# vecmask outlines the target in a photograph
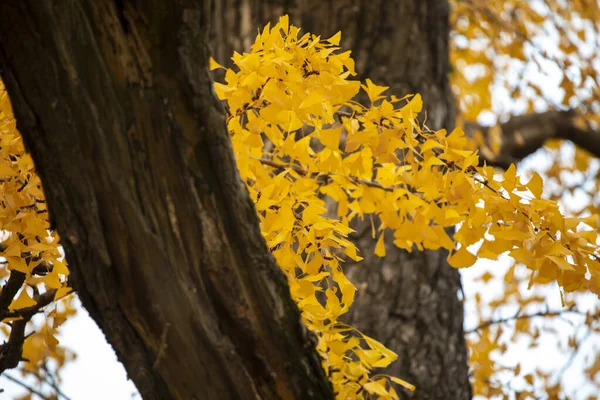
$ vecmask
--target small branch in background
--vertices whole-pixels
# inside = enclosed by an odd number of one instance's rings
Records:
[[[548,139],[563,139],[568,140],[596,157],[600,157],[600,130],[593,129],[575,110],[559,111],[551,111],[514,116],[499,126],[501,133],[502,142],[500,152],[493,160],[480,156],[480,161],[505,169],[512,163],[516,163],[541,148]],[[464,125],[464,130],[470,136],[477,131],[483,132],[484,137],[489,138],[490,126],[482,126],[472,121],[467,121]]]
[[[47,366],[45,361],[42,366],[42,370],[45,372],[43,378],[38,375],[38,378],[42,380],[46,383],[51,386],[54,391],[56,395],[57,399],[63,398],[65,400],[70,400],[72,399],[61,391],[58,385],[57,379],[55,379],[54,375]]]
[[[42,399],[43,400],[51,400],[51,398],[46,396],[45,395],[34,388],[18,379],[6,374],[1,375],[8,380],[16,384],[29,391],[31,394],[36,395]]]
[[[593,331],[589,330],[583,338],[577,343],[576,348],[572,352],[569,357],[567,361],[561,368],[557,375],[556,382],[557,384],[561,382],[564,374],[571,367],[584,343],[589,339]]]
[[[469,334],[474,333],[487,328],[494,325],[505,323],[521,319],[530,319],[536,317],[550,317],[561,316],[566,314],[570,314],[583,316],[587,316],[589,314],[574,309],[574,307],[570,307],[570,308],[562,310],[551,311],[547,310],[529,314],[521,314],[518,312],[514,315],[504,318],[493,320],[489,320],[482,323],[474,328],[469,330],[465,330],[465,334]],[[596,314],[591,317],[595,319],[600,318],[600,315]]]

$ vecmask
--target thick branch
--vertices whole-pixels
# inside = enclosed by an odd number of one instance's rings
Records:
[[[505,168],[514,163],[518,162],[544,145],[547,140],[555,138],[566,139],[597,157],[600,157],[600,131],[587,126],[574,111],[548,111],[546,112],[513,117],[501,125],[502,135],[502,146],[499,154],[495,160],[485,160],[490,164]],[[489,127],[483,127],[473,123],[466,123],[465,128],[468,133],[477,130],[481,130],[487,138]]]

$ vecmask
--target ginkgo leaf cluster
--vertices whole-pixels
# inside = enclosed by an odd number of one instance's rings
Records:
[[[250,52],[232,56],[236,69],[225,69],[225,83],[215,83],[216,94],[226,102],[227,122],[241,175],[256,205],[264,237],[282,269],[287,273],[292,296],[297,302],[306,325],[317,334],[323,365],[339,398],[364,398],[364,393],[372,393],[384,398],[398,398],[387,377],[373,375],[374,369],[387,366],[397,356],[383,345],[338,321],[352,304],[356,290],[343,273],[342,263],[345,259],[360,260],[356,247],[347,237],[352,219],[374,216],[374,234],[379,236],[375,252],[380,256],[386,255],[383,235],[393,235],[395,245],[408,251],[444,248],[452,251],[447,261],[456,268],[470,267],[477,258],[495,259],[505,252],[531,269],[531,281],[556,281],[565,292],[586,288],[598,292],[598,255],[596,227],[597,217],[565,218],[555,201],[542,199],[543,182],[537,173],[527,182],[522,182],[513,165],[502,175],[491,167],[481,164],[472,140],[461,131],[432,130],[418,121],[423,99],[417,94],[399,98],[382,95],[387,89],[368,80],[363,84],[350,78],[356,75],[350,53],[339,48],[340,33],[327,40],[309,33],[303,34],[283,16],[272,28],[269,24],[258,34]],[[369,105],[359,104],[355,99],[361,89],[369,98]],[[460,225],[455,235],[448,235],[448,229]],[[335,211],[327,206],[329,199],[336,204]],[[213,60],[212,68],[223,68]],[[469,247],[480,244],[476,251]]]
[[[21,311],[35,308],[42,316],[29,323],[27,337],[23,345],[23,359],[29,361],[21,364],[22,371],[35,372],[50,359],[54,359],[60,368],[71,356],[65,349],[57,347],[56,330],[74,311],[66,301],[59,305],[57,301],[71,292],[67,280],[69,272],[61,252],[57,233],[49,229],[48,212],[42,187],[30,155],[26,153],[20,134],[17,130],[9,99],[1,80],[0,82],[0,258],[0,277],[22,282],[22,286],[6,309],[0,310],[3,324],[1,330],[6,339],[10,337],[13,328],[7,324],[22,319]],[[37,304],[44,293],[50,294],[55,301],[49,306]],[[6,283],[0,297],[7,296]]]
[[[266,242],[287,275],[291,292],[301,311],[304,323],[316,334],[323,365],[339,399],[363,399],[369,394],[385,399],[398,399],[398,390],[415,388],[400,378],[376,374],[378,368],[386,367],[398,357],[390,349],[339,320],[353,304],[356,289],[343,272],[344,259],[361,260],[357,247],[348,238],[352,219],[372,218],[377,256],[386,256],[384,235],[391,235],[395,245],[408,251],[444,248],[452,251],[447,261],[456,268],[470,267],[478,258],[496,259],[500,254],[507,254],[530,269],[529,283],[556,282],[564,292],[587,290],[598,293],[597,217],[566,218],[555,201],[542,199],[543,184],[539,174],[523,183],[513,166],[503,173],[481,163],[473,140],[460,131],[431,130],[418,119],[424,103],[418,94],[385,97],[386,88],[367,79],[364,83],[352,79],[356,74],[352,54],[339,48],[341,33],[325,39],[290,25],[287,17],[282,17],[276,25],[263,28],[248,54],[235,53],[232,59],[237,69],[225,70],[225,83],[215,85],[216,94],[226,102],[227,123],[240,171],[255,205]],[[0,224],[4,279],[13,271],[27,275],[23,286],[8,308],[12,313],[35,305],[41,292],[55,291],[57,298],[69,292],[67,267],[59,249],[58,236],[49,226],[43,192],[30,156],[26,154],[4,90],[0,87]],[[39,349],[55,349],[54,331],[70,312],[54,307],[35,336],[26,341],[26,353],[32,364],[41,363],[48,354]],[[370,101],[363,105],[355,99],[361,90]],[[492,104],[484,98],[480,111]],[[454,236],[448,233],[455,225],[459,228]],[[477,362],[486,365],[482,351]],[[211,59],[211,68],[222,67]]]

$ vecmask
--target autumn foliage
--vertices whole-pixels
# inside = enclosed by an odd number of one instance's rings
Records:
[[[303,35],[283,17],[274,27],[267,26],[257,37],[250,53],[236,54],[232,58],[238,71],[226,70],[225,84],[215,84],[217,95],[227,102],[228,124],[241,174],[256,204],[265,238],[279,264],[287,272],[293,298],[297,301],[307,326],[317,333],[324,366],[340,398],[364,397],[361,390],[388,398],[396,398],[395,390],[384,377],[372,371],[394,360],[396,356],[380,344],[338,321],[351,305],[356,289],[344,276],[341,264],[345,258],[360,259],[355,246],[346,239],[353,218],[371,218],[374,236],[378,236],[376,255],[385,256],[384,235],[394,235],[394,245],[408,250],[445,248],[453,251],[447,261],[456,268],[470,267],[478,258],[496,259],[500,254],[507,253],[532,271],[530,281],[557,281],[566,293],[585,286],[596,292],[599,269],[596,227],[597,217],[565,218],[554,201],[542,199],[542,179],[536,172],[527,183],[522,182],[513,165],[501,176],[494,168],[481,164],[473,142],[460,129],[432,131],[418,121],[423,102],[418,94],[399,98],[382,96],[386,89],[368,80],[363,84],[350,78],[356,74],[350,52],[339,52],[340,33],[324,40],[309,33]],[[354,100],[361,89],[370,100],[366,106]],[[446,228],[460,225],[455,235],[449,236]],[[326,205],[335,201],[335,211]],[[477,251],[469,248],[480,243]]]
[[[225,104],[227,123],[240,173],[255,204],[265,241],[289,280],[291,295],[301,311],[304,324],[318,336],[317,349],[338,399],[365,399],[370,393],[383,399],[398,399],[398,390],[415,390],[410,381],[377,373],[398,357],[390,349],[340,320],[353,304],[356,288],[344,274],[343,261],[362,259],[350,238],[352,220],[369,218],[377,245],[374,253],[383,258],[386,254],[385,235],[393,236],[393,244],[409,251],[444,248],[450,251],[448,262],[455,268],[471,267],[479,257],[494,260],[505,253],[529,270],[528,284],[556,282],[563,293],[585,289],[600,294],[600,256],[597,241],[597,216],[566,217],[556,201],[542,198],[543,180],[537,172],[524,182],[513,165],[503,173],[479,159],[479,142],[459,129],[451,131],[429,129],[420,94],[385,95],[386,87],[353,79],[356,74],[351,52],[340,49],[341,32],[327,39],[308,33],[302,33],[283,16],[275,26],[267,25],[258,35],[249,53],[233,54],[234,69],[225,69],[225,83],[215,83],[216,94]],[[32,370],[50,355],[64,363],[65,353],[57,350],[54,332],[71,309],[55,302],[70,292],[67,268],[58,243],[58,236],[50,227],[42,189],[30,156],[25,153],[4,89],[0,87],[0,229],[2,233],[0,249],[5,260],[0,272],[7,281],[0,295],[0,310],[3,322],[13,321],[12,327],[1,326],[9,341],[0,348],[0,360],[25,342],[22,356]],[[24,324],[19,343],[16,320],[27,322],[40,311],[46,317],[27,340]],[[481,110],[489,106],[489,101],[482,97]],[[211,59],[211,69],[224,68]],[[485,359],[472,361],[486,367]]]
[[[63,347],[57,347],[56,330],[74,310],[70,307],[69,301],[59,301],[73,291],[68,286],[68,270],[60,248],[58,234],[50,229],[46,204],[40,180],[35,171],[31,156],[26,153],[12,113],[10,103],[2,82],[0,82],[0,249],[3,261],[0,267],[0,277],[6,280],[0,294],[0,314],[3,323],[0,328],[7,339],[6,343],[0,345],[0,371],[16,367],[21,360],[26,362],[21,364],[23,373],[32,372],[41,379],[48,373],[46,366],[49,359],[54,359],[57,370],[72,356]],[[43,311],[45,318],[32,320],[34,316]]]

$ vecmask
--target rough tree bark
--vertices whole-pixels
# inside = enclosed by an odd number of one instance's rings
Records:
[[[72,283],[88,311],[104,332],[144,399],[327,399],[333,396],[309,337],[300,322],[297,308],[290,298],[285,278],[274,262],[262,238],[253,206],[236,169],[221,107],[213,95],[207,68],[208,1],[28,0],[7,0],[0,2],[0,69],[14,108],[20,130],[43,181],[54,227],[60,232],[72,273]]]
[[[329,0],[215,0],[211,46],[219,62],[227,62],[233,51],[248,49],[259,27],[285,13],[289,13],[292,21],[306,31],[327,37],[342,30],[342,47],[353,50],[357,71],[363,79],[368,77],[376,83],[390,86],[389,92],[401,96],[408,93],[419,93],[423,96],[427,126],[436,129],[445,128],[451,130],[454,124],[454,112],[448,78],[449,5],[447,1],[433,0]],[[408,253],[395,247],[390,236],[386,244],[387,256],[383,259],[374,256],[375,241],[371,236],[370,221],[357,226],[355,238],[365,260],[358,265],[346,264],[345,269],[360,292],[347,320],[364,332],[380,340],[399,354],[399,359],[386,371],[404,378],[417,386],[413,399],[470,399],[471,391],[468,376],[467,354],[463,330],[463,306],[459,298],[460,284],[459,273],[447,264],[445,251],[433,251]]]

